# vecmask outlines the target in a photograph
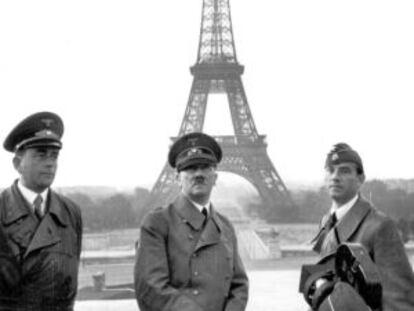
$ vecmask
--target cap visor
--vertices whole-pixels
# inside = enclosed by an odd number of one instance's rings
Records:
[[[22,145],[24,146],[19,147],[19,150],[31,148],[44,147],[61,149],[62,147],[62,143],[58,141],[52,140],[43,140],[41,141],[35,141]]]
[[[192,158],[187,160],[182,163],[177,164],[177,170],[180,171],[184,170],[189,167],[194,165],[203,164],[212,165],[216,165],[217,163],[217,161],[213,159],[204,157],[198,157],[196,158]]]

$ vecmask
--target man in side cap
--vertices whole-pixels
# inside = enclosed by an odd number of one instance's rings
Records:
[[[77,290],[78,269],[81,249],[82,227],[81,212],[77,205],[65,197],[51,190],[50,187],[55,177],[59,152],[62,147],[63,123],[59,116],[51,112],[41,112],[31,115],[22,121],[9,133],[4,142],[4,148],[8,151],[14,153],[13,162],[14,167],[19,174],[19,178],[0,194],[0,310],[72,310]]]
[[[378,269],[383,292],[382,311],[405,311],[414,310],[414,280],[413,271],[408,260],[401,237],[394,222],[383,213],[378,210],[369,202],[361,196],[360,189],[365,179],[363,164],[360,155],[347,144],[338,142],[328,154],[325,163],[325,182],[329,195],[332,200],[332,206],[330,210],[322,219],[319,232],[315,238],[314,250],[324,257],[336,251],[339,245],[344,242],[360,243],[366,250]],[[319,284],[326,286],[322,279]]]
[[[175,142],[171,148],[168,156],[169,164],[176,169],[181,191],[175,201],[163,208],[157,208],[148,214],[143,222],[135,267],[135,286],[138,303],[141,311],[241,311],[245,310],[248,297],[248,280],[238,251],[235,231],[229,220],[215,210],[210,201],[210,195],[217,178],[216,167],[222,157],[221,148],[213,138],[205,134],[196,132],[184,135]]]

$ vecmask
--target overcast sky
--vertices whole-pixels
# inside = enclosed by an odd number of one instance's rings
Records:
[[[156,180],[166,160],[170,136],[177,136],[193,80],[188,68],[196,62],[202,0],[134,0],[9,1],[0,0],[0,141],[22,119],[33,112],[49,110],[60,114],[65,121],[64,147],[61,154],[59,170],[55,186],[85,185],[105,185],[119,187],[151,186]],[[246,69],[242,77],[249,104],[259,133],[267,135],[268,153],[285,184],[318,182],[322,181],[324,157],[335,142],[345,141],[359,151],[364,161],[368,178],[414,178],[413,110],[414,96],[414,1],[352,1],[319,1],[231,0],[231,8],[238,60]],[[208,104],[205,131],[211,134],[232,134],[227,102],[214,95]],[[8,186],[16,176],[11,161],[13,155],[3,150],[0,154],[0,187]]]

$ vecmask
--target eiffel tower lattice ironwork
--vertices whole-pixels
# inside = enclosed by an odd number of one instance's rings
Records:
[[[231,172],[243,177],[256,187],[264,205],[278,210],[289,209],[293,204],[287,189],[267,154],[267,146],[264,135],[259,135],[251,113],[241,79],[245,67],[240,65],[237,60],[232,25],[229,0],[203,0],[201,30],[196,64],[189,69],[194,77],[189,98],[182,123],[179,132],[178,137],[191,132],[202,131],[204,122],[208,97],[209,93],[222,93],[227,94],[235,136],[214,136],[223,148],[223,159],[218,167],[219,171]],[[150,207],[159,206],[171,201],[178,191],[174,170],[167,163],[165,166],[151,192],[149,203]]]

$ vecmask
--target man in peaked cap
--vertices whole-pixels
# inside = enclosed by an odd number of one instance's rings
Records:
[[[217,178],[216,167],[222,157],[221,148],[214,138],[202,133],[190,133],[179,138],[171,147],[168,157],[169,164],[176,170],[181,191],[176,200],[166,207],[157,208],[146,216],[142,226],[135,267],[135,286],[138,303],[141,311],[159,311],[163,310],[176,311],[240,311],[245,310],[248,297],[248,280],[238,251],[235,231],[230,221],[215,210],[210,201],[211,192]]]
[[[14,153],[13,164],[20,177],[11,186],[4,190],[0,195],[0,310],[72,310],[77,290],[77,278],[81,247],[82,229],[81,211],[77,205],[65,197],[51,190],[50,187],[55,177],[59,152],[62,147],[63,123],[59,116],[51,112],[38,112],[21,121],[9,134],[4,141],[4,148],[8,151]]]
[[[338,142],[328,154],[325,163],[325,184],[332,201],[332,206],[330,210],[322,219],[319,231],[315,238],[314,250],[324,257],[335,252],[340,244],[344,242],[360,243],[365,248],[378,269],[383,292],[382,311],[403,311],[414,310],[414,280],[413,271],[408,260],[401,237],[394,222],[383,213],[378,210],[360,194],[360,189],[365,179],[364,167],[361,158],[358,153],[347,144]],[[324,284],[322,279],[320,284]]]

